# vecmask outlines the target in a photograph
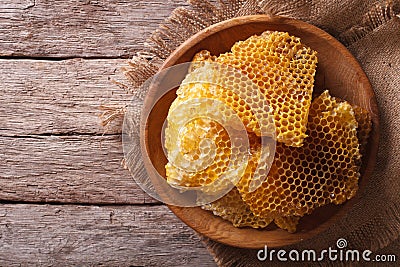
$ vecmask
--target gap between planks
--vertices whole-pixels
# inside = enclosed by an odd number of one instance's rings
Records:
[[[48,136],[44,138],[10,138],[0,137],[0,163],[0,199],[5,201],[50,202],[107,204],[143,204],[157,202],[140,189],[128,171],[122,168],[121,161],[123,157],[120,135],[96,136],[87,135],[83,136],[72,135],[74,136]]]
[[[87,57],[79,56],[73,56],[69,57],[63,56],[56,57],[58,56],[43,56],[39,57],[31,56],[1,56],[0,54],[0,60],[27,60],[48,61],[60,61],[76,59],[94,60],[113,59],[128,59],[132,57],[133,56],[128,55],[122,56],[85,56]]]
[[[7,205],[36,205],[41,206],[39,205],[58,206],[70,205],[83,206],[87,206],[108,207],[125,207],[123,206],[132,207],[138,206],[145,207],[162,206],[166,206],[165,204],[161,202],[145,203],[92,203],[70,202],[64,202],[50,201],[46,202],[34,201],[27,201],[19,200],[15,201],[9,200],[0,200],[0,204]]]
[[[124,60],[143,48],[143,41],[174,8],[181,5],[186,1],[133,1],[88,1],[72,5],[67,1],[59,1],[55,4],[39,1],[25,5],[9,1],[10,7],[6,10],[0,8],[1,19],[0,40],[0,94],[0,169],[0,198],[9,204],[0,204],[0,265],[8,266],[37,264],[41,265],[86,264],[124,265],[215,266],[214,262],[193,231],[180,222],[167,208],[148,197],[137,187],[128,173],[118,165],[122,155],[118,138],[120,131],[116,125],[103,136],[103,129],[98,124],[98,110],[94,109],[103,100],[115,105],[128,101],[125,94],[111,85],[109,79]],[[92,155],[100,138],[104,141],[99,155]],[[131,208],[139,212],[136,223],[130,219]],[[77,149],[84,153],[82,158],[73,147],[70,138],[75,138]],[[12,178],[17,179],[17,187],[11,187]],[[95,173],[100,168],[106,175]],[[79,173],[86,168],[87,172]]]
[[[62,61],[9,60],[0,60],[0,162],[0,199],[8,201],[52,202],[109,204],[142,204],[156,202],[138,187],[128,171],[120,167],[123,157],[121,141],[121,120],[117,122],[105,132],[100,123],[99,116],[101,112],[98,108],[100,104],[109,104],[122,105],[129,102],[132,97],[112,83],[110,79],[123,80],[122,74],[118,69],[128,61],[120,59],[102,60],[73,59]]]

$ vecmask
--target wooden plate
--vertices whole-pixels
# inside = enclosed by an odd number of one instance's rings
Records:
[[[293,244],[320,234],[347,212],[363,193],[365,186],[374,166],[378,143],[378,111],[375,96],[367,77],[356,60],[343,45],[334,38],[322,30],[304,22],[292,19],[262,15],[256,15],[236,18],[213,25],[190,38],[167,58],[161,69],[165,69],[178,63],[189,62],[198,51],[206,49],[215,55],[229,51],[231,47],[236,41],[244,40],[253,35],[268,30],[284,31],[301,38],[302,42],[318,52],[318,64],[314,92],[320,92],[325,89],[329,89],[331,94],[367,109],[372,116],[373,128],[369,142],[367,155],[363,160],[363,166],[361,171],[360,188],[356,197],[342,205],[330,205],[317,209],[311,214],[301,219],[296,233],[292,234],[272,226],[267,229],[261,230],[249,228],[236,228],[229,222],[199,208],[185,208],[173,206],[168,206],[182,221],[198,232],[212,239],[229,245],[246,248],[276,247]],[[161,127],[167,115],[169,106],[175,97],[175,91],[171,91],[156,104],[147,122],[145,138],[150,158],[160,173],[165,174],[165,165],[167,161],[163,153],[160,140]]]

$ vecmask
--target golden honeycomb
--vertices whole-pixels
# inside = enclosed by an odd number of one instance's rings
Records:
[[[249,182],[244,176],[238,185],[238,187],[243,199],[250,207],[254,214],[258,216],[269,216],[273,215],[290,216],[302,216],[310,213],[316,208],[330,203],[339,204],[353,197],[358,188],[359,168],[358,162],[360,158],[359,145],[357,135],[357,124],[352,107],[347,103],[331,97],[326,90],[322,95],[315,99],[311,105],[308,126],[308,136],[304,141],[302,147],[289,147],[282,143],[277,143],[275,159],[267,178],[259,188],[253,192],[249,192],[248,187]]]
[[[364,109],[358,106],[353,106],[355,117],[358,123],[358,130],[357,128],[359,142],[360,144],[360,151],[361,155],[365,156],[366,148],[368,141],[369,135],[371,131],[372,127],[372,123],[371,118],[368,112]]]
[[[300,217],[294,216],[290,216],[286,217],[282,216],[277,216],[274,220],[274,222],[279,228],[287,230],[289,233],[293,233],[296,232],[298,223],[299,223]]]
[[[206,62],[211,63],[216,61],[217,57],[212,55],[211,54],[208,50],[203,50],[195,54],[195,56],[193,57],[191,65],[189,69],[189,72],[193,72],[196,69],[205,65]]]
[[[246,206],[236,206],[235,215],[240,214],[249,214],[248,208],[257,221],[253,220],[251,225],[246,225],[236,222],[236,226],[250,226],[255,228],[264,227],[256,223],[260,220],[267,222],[273,221],[277,226],[290,232],[295,232],[299,220],[303,215],[311,213],[315,208],[331,203],[339,204],[353,197],[357,190],[359,162],[360,155],[358,151],[358,141],[357,134],[363,140],[369,135],[370,123],[366,112],[359,108],[364,119],[364,126],[361,125],[357,133],[357,122],[351,106],[347,102],[331,97],[326,90],[320,97],[316,98],[310,108],[309,133],[302,148],[289,147],[283,144],[278,144],[276,158],[266,181],[254,192],[247,192],[246,183],[254,172],[259,154],[259,145],[255,146],[246,171],[238,187],[241,197],[241,201],[245,200]],[[208,205],[206,209],[211,210],[217,215],[232,221],[225,213],[231,211],[228,207],[236,205],[232,197],[227,196]]]
[[[171,105],[167,118],[168,123],[165,132],[165,147],[169,156],[179,154],[179,156],[174,157],[193,161],[202,158],[204,162],[210,162],[209,167],[196,172],[192,172],[179,168],[170,162],[166,166],[166,172],[167,180],[171,185],[185,187],[198,187],[208,185],[218,180],[220,184],[215,186],[222,189],[230,182],[237,181],[241,178],[242,174],[233,179],[219,181],[220,176],[215,175],[224,173],[229,163],[230,156],[237,154],[230,152],[231,143],[228,142],[230,137],[221,125],[203,117],[196,119],[185,125],[182,116],[191,115],[178,111],[176,115],[174,111],[182,107],[187,101],[201,99],[210,99],[219,102],[221,106],[223,117],[228,117],[229,110],[238,116],[240,123],[247,131],[244,136],[249,138],[250,143],[254,145],[258,142],[250,141],[261,135],[274,135],[275,133],[272,117],[269,112],[268,105],[257,86],[249,79],[243,79],[243,75],[231,67],[227,67],[217,64],[203,65],[198,65],[190,71],[178,89],[176,98]],[[208,153],[201,153],[199,145],[203,139],[207,139],[216,144],[217,154],[212,156],[212,163],[204,157]],[[259,169],[266,169],[269,162],[266,160],[259,164]],[[232,149],[240,150],[245,144],[234,145]],[[226,123],[235,128],[230,119],[226,119]],[[269,153],[260,153],[260,157],[267,157]],[[221,150],[226,154],[220,157]],[[242,173],[246,168],[241,166]],[[179,160],[175,163],[183,162],[185,160]],[[205,56],[200,59],[204,60]]]
[[[214,62],[216,61],[217,57],[212,55],[211,54],[210,52],[206,50],[202,50],[195,55],[192,60],[192,63],[201,62]]]
[[[248,226],[254,228],[264,228],[270,224],[274,220],[271,218],[259,217],[254,215],[249,208],[246,203],[244,203],[237,189],[233,188],[230,192],[218,200],[208,204],[202,206],[203,209],[208,210],[213,212],[213,214],[221,217],[226,220],[230,221],[235,227],[244,227]]]
[[[275,136],[275,130],[270,127],[273,121],[273,117],[269,103],[257,85],[253,83],[250,79],[245,77],[237,70],[231,67],[213,63],[208,64],[200,60],[206,60],[208,51],[202,51],[193,58],[197,61],[192,63],[191,68],[192,69],[182,82],[176,93],[177,97],[171,105],[171,109],[190,99],[206,98],[210,99],[214,99],[224,104],[229,108],[236,112],[248,132],[252,132],[259,136],[266,135],[271,137],[273,131]]]
[[[181,103],[189,99],[200,98],[204,98],[215,99],[222,102],[235,111],[243,123],[243,124],[249,132],[254,132],[260,136],[261,130],[257,123],[257,119],[254,115],[250,110],[250,106],[234,92],[226,90],[222,87],[217,85],[211,84],[187,84],[189,85],[181,86],[177,91],[178,96],[177,100],[173,102],[172,107],[178,106]]]
[[[181,128],[177,136],[171,132],[180,126],[173,124],[173,118],[169,118],[169,124],[165,131],[166,138],[165,142],[165,146],[170,156],[174,154],[180,154],[182,157],[172,162],[166,163],[166,173],[167,181],[170,185],[178,187],[200,187],[209,186],[201,189],[202,191],[211,194],[217,194],[225,189],[232,184],[236,184],[245,173],[248,175],[254,175],[254,170],[251,174],[247,172],[253,170],[254,162],[249,159],[247,166],[242,164],[235,169],[235,165],[230,173],[228,168],[232,159],[232,155],[239,154],[239,151],[250,148],[248,155],[250,159],[255,158],[254,161],[259,159],[261,154],[260,146],[261,142],[259,137],[251,132],[245,136],[250,139],[247,144],[241,142],[233,146],[229,135],[226,129],[220,124],[212,120],[202,117],[191,120]],[[188,162],[200,161],[204,165],[195,170],[180,168],[177,165],[185,166],[179,162],[186,160]],[[214,149],[211,144],[215,144]],[[205,143],[204,140],[210,140]]]
[[[298,147],[302,145],[303,140],[306,136],[306,129],[309,107],[311,103],[317,60],[316,52],[301,43],[299,38],[292,36],[285,32],[271,32],[267,31],[259,36],[253,36],[244,41],[240,41],[234,44],[230,52],[220,55],[216,60],[217,63],[226,64],[240,70],[252,80],[260,89],[263,93],[273,109],[278,141],[288,145]]]
[[[277,226],[290,232],[294,232],[301,217],[312,212],[316,208],[330,203],[339,204],[353,197],[358,188],[360,154],[365,148],[371,128],[371,122],[368,112],[358,107],[352,107],[349,103],[329,95],[327,90],[311,103],[315,71],[317,62],[316,52],[300,43],[300,39],[281,32],[266,32],[258,36],[253,36],[244,41],[237,42],[228,53],[215,56],[204,50],[195,55],[188,74],[177,91],[177,97],[172,104],[167,118],[168,124],[165,130],[165,146],[168,156],[173,156],[181,166],[190,167],[188,163],[202,160],[203,164],[195,171],[180,168],[169,162],[166,166],[167,182],[174,186],[195,187],[208,186],[208,193],[224,188],[229,181],[218,182],[221,176],[227,171],[231,156],[237,154],[244,146],[233,145],[225,125],[202,116],[186,121],[184,119],[191,116],[186,111],[173,113],[188,101],[195,99],[210,99],[221,103],[228,117],[232,115],[225,110],[234,111],[246,130],[249,139],[248,162],[231,182],[237,181],[236,187],[223,197],[201,207],[231,222],[237,227],[264,228],[273,221]],[[264,158],[262,141],[265,136],[274,137],[277,141],[275,157],[269,170],[269,164]],[[247,80],[236,75],[239,70],[246,75]],[[270,135],[271,131],[276,131],[276,136]],[[276,127],[270,128],[271,121]],[[213,62],[226,64],[221,66]],[[214,144],[215,148],[210,148],[210,144]]]
[[[207,204],[201,206],[202,209],[212,211],[213,214],[231,222],[235,227],[241,227],[264,228],[266,227],[273,221],[277,227],[284,229],[291,233],[295,232],[300,219],[300,217],[296,216],[283,216],[275,215],[257,216],[253,213],[249,207],[242,199],[236,188],[235,188],[227,194],[218,200],[211,203]]]
[[[168,162],[166,166],[166,172],[167,180],[170,184],[189,187],[194,187],[207,185],[212,183],[219,177],[216,175],[225,172],[228,165],[231,152],[231,144],[226,130],[219,124],[207,119],[198,118],[185,125],[178,138],[180,141],[179,147],[181,148],[180,153],[181,153],[190,160],[198,160],[201,155],[209,156],[209,152],[206,147],[204,152],[202,150],[202,145],[201,141],[207,138],[211,138],[216,145],[216,154],[211,165],[199,172],[190,172],[180,169]],[[166,142],[166,148],[171,150],[172,145]]]
[[[300,217],[293,216],[289,217],[277,216],[274,217],[270,216],[264,216],[262,217],[254,215],[247,204],[243,201],[240,194],[237,189],[238,188],[233,188],[229,193],[225,195],[221,198],[211,203],[207,204],[201,206],[202,209],[212,211],[214,215],[219,216],[224,219],[229,221],[236,227],[241,227],[264,228],[266,227],[273,221],[279,228],[284,229],[291,233],[296,232],[296,227],[299,221]]]

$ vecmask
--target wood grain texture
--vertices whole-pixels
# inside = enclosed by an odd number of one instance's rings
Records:
[[[106,131],[100,124],[99,116],[101,112],[98,108],[101,103],[120,105],[129,102],[131,97],[111,82],[111,79],[123,80],[122,74],[118,69],[128,60],[120,59],[90,60],[78,59],[57,61],[37,60],[4,60],[0,61],[0,132],[0,156],[2,163],[0,167],[0,199],[11,201],[83,203],[124,203],[132,204],[151,203],[156,202],[141,191],[128,172],[121,167],[121,161],[123,157],[120,135],[109,135],[121,133],[121,121],[117,121]]]
[[[119,165],[123,156],[120,137],[121,127],[119,123],[107,130],[105,135],[98,116],[101,112],[98,108],[100,104],[120,105],[128,102],[131,98],[110,82],[110,78],[120,80],[121,76],[117,70],[125,61],[117,58],[128,58],[143,49],[145,40],[158,25],[175,7],[185,5],[186,0],[91,1],[5,0],[0,3],[0,58],[0,108],[0,203],[0,248],[0,266],[63,266],[67,265],[86,266],[98,265],[119,266],[215,266],[213,260],[196,235],[167,209],[145,194],[135,183],[129,173]],[[53,204],[44,205],[37,202]]]
[[[0,200],[32,202],[94,203],[105,203],[134,204],[155,203],[156,201],[150,197],[139,188],[129,173],[121,167],[121,161],[123,157],[120,137],[116,135],[105,136],[79,135],[71,136],[52,136],[10,137],[0,137]]]
[[[137,0],[133,1],[127,0],[74,1],[36,0],[12,1],[8,0],[0,4],[0,56],[45,57],[130,57],[138,50],[143,49],[144,42],[151,32],[155,30],[160,22],[169,15],[174,8],[185,5],[186,0]]]
[[[102,104],[123,105],[132,98],[117,86],[110,79],[123,80],[123,75],[119,68],[126,64],[127,60],[121,59],[93,60],[76,59],[56,61],[40,60],[0,60],[0,135],[5,136],[49,134],[101,134],[106,131],[100,124],[99,116],[101,112],[98,107]],[[107,133],[121,133],[121,123],[116,123],[114,127],[108,128]]]
[[[47,205],[0,205],[0,266],[65,266],[92,266],[96,265],[117,266],[216,266],[211,257],[205,249],[196,234],[182,223],[164,206],[105,206]]]

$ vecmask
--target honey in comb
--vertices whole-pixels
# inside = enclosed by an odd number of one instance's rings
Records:
[[[185,127],[181,133],[181,141],[179,145],[179,148],[184,155],[191,160],[196,160],[202,156],[203,153],[206,157],[208,153],[201,152],[200,147],[200,141],[206,138],[211,138],[216,145],[216,154],[212,164],[205,169],[199,172],[190,172],[180,169],[168,162],[166,166],[166,173],[168,184],[190,187],[204,186],[212,183],[218,178],[218,174],[224,173],[228,165],[231,152],[229,136],[223,127],[217,123],[203,118],[198,118],[185,125]],[[168,143],[168,140],[166,143],[166,148],[171,150],[173,145]]]
[[[290,146],[298,147],[302,145],[303,140],[306,136],[308,112],[311,102],[315,74],[317,62],[316,50],[315,51],[301,43],[299,38],[292,36],[284,32],[271,32],[267,31],[259,36],[255,35],[246,40],[235,43],[229,52],[220,55],[216,60],[217,63],[226,64],[240,70],[252,80],[260,89],[264,94],[272,107],[274,114],[277,141],[282,142]]]
[[[230,156],[237,153],[231,153],[230,148],[229,136],[218,123],[212,123],[203,118],[197,118],[187,125],[179,125],[173,114],[174,110],[187,101],[192,99],[213,99],[222,103],[221,108],[235,112],[248,132],[250,144],[257,145],[253,139],[266,132],[275,135],[275,129],[269,129],[273,124],[272,117],[268,111],[268,104],[264,100],[258,87],[249,79],[245,77],[232,67],[225,67],[219,64],[203,65],[192,64],[191,70],[177,90],[177,97],[172,103],[167,117],[168,125],[165,131],[166,140],[165,146],[169,154],[180,153],[195,160],[207,155],[202,154],[198,146],[203,138],[211,138],[217,147],[217,156],[209,167],[198,172],[190,172],[180,169],[169,163],[166,166],[167,181],[172,185],[176,186],[195,187],[209,185],[215,181],[224,173],[229,163]],[[178,132],[177,128],[184,126],[178,143],[171,132]],[[208,56],[207,52],[202,55],[198,54],[195,58],[195,62],[203,62]],[[230,182],[222,180],[215,188],[216,193]],[[266,173],[268,161],[263,161],[258,168]],[[233,150],[240,150],[242,147],[232,147]],[[192,114],[187,114],[188,121]],[[236,182],[242,177],[238,176]],[[181,111],[178,116],[183,116]],[[252,104],[250,108],[248,102]],[[211,189],[207,192],[212,193]],[[220,155],[221,151],[225,153]]]
[[[289,147],[282,143],[277,144],[275,160],[266,180],[255,192],[248,192],[248,180],[243,178],[237,185],[243,199],[249,206],[255,215],[260,216],[272,214],[278,214],[282,216],[303,216],[310,213],[316,208],[331,203],[340,204],[354,196],[358,188],[359,168],[358,164],[360,157],[357,133],[357,123],[351,105],[332,97],[325,91],[322,95],[315,99],[310,108],[310,114],[308,124],[308,137],[304,140],[303,147]]]
[[[286,230],[290,233],[292,233],[296,232],[298,223],[299,223],[300,217],[296,216],[287,216],[289,217],[282,216],[278,216],[274,219],[274,223],[280,228]]]
[[[269,103],[257,85],[252,82],[247,76],[243,76],[240,72],[232,67],[226,65],[222,65],[206,61],[202,61],[207,59],[210,52],[202,51],[195,55],[194,60],[191,65],[191,70],[182,82],[181,86],[177,89],[177,97],[171,105],[171,109],[189,99],[205,98],[214,99],[223,103],[229,108],[236,112],[248,132],[252,132],[259,136],[270,136],[275,135],[275,129],[273,129],[273,117]]]
[[[227,90],[220,86],[213,84],[188,84],[180,87],[177,91],[178,96],[177,100],[173,102],[172,108],[189,99],[201,98],[205,98],[214,99],[222,102],[235,111],[243,123],[245,127],[249,132],[253,132],[259,135],[261,134],[261,130],[258,123],[257,124],[257,119],[254,115],[250,110],[250,106],[237,94],[231,91]],[[259,105],[260,107],[263,105]]]
[[[268,225],[264,223],[273,221],[279,228],[284,229],[291,233],[295,232],[301,216],[282,216],[268,212],[264,212],[260,217],[251,212],[251,217],[255,216],[258,220],[253,220],[251,224],[245,224],[235,221],[234,225],[238,227],[249,226],[255,228],[262,228]],[[249,214],[249,205],[237,205],[237,201],[243,202],[242,198],[235,197],[234,199],[229,193],[229,196],[225,196],[218,201],[208,204],[207,208],[202,207],[208,210],[212,210],[214,214],[219,216],[232,222],[232,214],[230,217],[226,215],[231,213],[231,206],[236,207],[235,212],[235,217],[239,214]],[[336,112],[333,107],[337,108],[348,113],[347,115],[343,116],[346,120],[350,120],[350,124],[354,126],[355,123],[351,112],[348,108],[348,104],[339,99],[330,97],[328,92],[324,92],[316,101],[313,107],[318,106],[320,109],[320,104],[326,105],[326,112]],[[357,135],[360,140],[360,143],[365,143],[368,137],[371,127],[371,121],[367,111],[354,105],[354,115],[358,125],[357,131]],[[253,155],[248,166],[249,169],[244,176],[243,179],[249,179],[256,166],[257,158],[257,150],[260,147],[254,147]],[[260,220],[262,220],[262,224],[256,223]],[[313,111],[312,115],[316,115],[318,114]],[[358,156],[356,156],[354,161],[357,161]],[[274,167],[271,172],[276,172]],[[345,105],[347,108],[347,112],[345,108],[343,108]],[[257,197],[262,198],[259,194]]]
[[[299,221],[300,217],[293,216],[289,217],[277,216],[257,216],[251,211],[249,207],[242,199],[240,194],[237,189],[238,188],[233,188],[230,192],[218,200],[211,203],[207,204],[201,206],[202,209],[207,210],[213,212],[213,214],[231,222],[235,227],[241,227],[264,228],[266,227],[273,221],[278,228],[284,229],[291,233],[295,232],[297,225]]]
[[[255,216],[247,205],[242,199],[237,189],[233,188],[231,191],[220,199],[208,204],[200,206],[202,209],[212,211],[214,215],[220,216],[224,219],[229,221],[236,227],[240,227],[265,228],[274,220],[270,217],[263,217]]]
[[[251,140],[251,157],[240,183],[229,193],[220,199],[202,207],[231,222],[237,227],[249,226],[255,228],[263,228],[273,221],[277,226],[290,232],[294,232],[301,216],[311,213],[315,208],[331,203],[340,204],[354,196],[358,186],[360,154],[367,141],[371,126],[371,121],[367,112],[360,108],[351,106],[347,102],[331,97],[327,91],[311,103],[312,88],[317,59],[314,52],[286,33],[266,32],[261,35],[251,37],[247,40],[236,43],[230,52],[223,54],[218,57],[212,55],[207,51],[202,51],[195,56],[189,71],[193,74],[192,78],[213,73],[200,71],[207,70],[207,63],[217,62],[229,65],[240,70],[259,87],[263,89],[265,96],[270,96],[272,88],[277,89],[275,93],[282,93],[281,86],[285,91],[279,101],[269,99],[275,110],[281,108],[280,112],[274,114],[277,133],[277,156],[265,182],[255,192],[249,192],[248,187],[258,164],[261,146],[258,137],[262,134],[257,125],[257,118],[250,112],[242,112],[248,109],[246,96],[227,91],[225,87],[212,84],[183,84],[178,90],[178,97],[171,107],[185,100],[198,97],[214,98],[224,102],[238,113],[245,125]],[[167,175],[172,183],[183,183],[187,186],[195,186],[212,183],[224,170],[213,167],[216,172],[204,172],[188,178],[185,173],[177,173],[177,170],[167,164]],[[273,72],[263,84],[255,73],[259,74],[263,66],[259,64],[259,55],[256,48],[258,43],[266,44],[265,47],[270,66],[275,64],[275,68],[269,68]],[[202,134],[190,136],[188,130],[189,138],[182,137],[183,152],[194,159],[199,153],[199,148],[196,144],[201,140]],[[332,162],[339,164],[339,170],[333,171]],[[308,118],[308,133],[305,129],[304,117]],[[210,136],[214,134],[226,136],[222,131],[215,131]],[[244,53],[242,60],[238,62],[236,57]],[[279,81],[291,81],[288,86]],[[211,77],[216,81],[222,77]],[[288,57],[291,64],[285,64]],[[228,150],[224,150],[224,154],[229,154]],[[245,66],[250,61],[250,68]],[[226,160],[222,165],[227,166]],[[329,156],[324,158],[327,152]],[[327,171],[327,175],[321,174]]]
[[[359,140],[360,146],[360,152],[362,156],[365,156],[366,150],[366,148],[368,141],[369,136],[372,129],[372,121],[368,111],[358,106],[353,106],[354,114],[355,114],[355,118],[358,124],[357,135]]]
[[[216,61],[217,57],[212,55],[211,54],[208,50],[203,50],[197,53],[196,53],[192,60],[192,62],[189,69],[189,72],[193,72],[196,69],[200,67],[205,65],[206,62],[211,63]]]
[[[166,173],[167,181],[171,186],[188,187],[199,187],[210,186],[203,189],[203,192],[210,194],[216,194],[230,185],[231,181],[230,177],[223,179],[222,175],[227,170],[232,152],[235,153],[242,148],[240,147],[232,148],[228,133],[221,125],[212,121],[202,118],[198,118],[185,125],[185,129],[181,132],[182,136],[179,146],[180,152],[195,160],[202,156],[202,152],[200,150],[200,141],[206,138],[213,138],[213,141],[216,145],[216,153],[212,163],[204,169],[194,172],[183,170],[170,163],[166,163]],[[250,178],[253,176],[261,153],[261,143],[260,138],[253,134],[248,135],[250,147],[248,163],[242,175]],[[263,164],[259,164],[258,168],[263,168]],[[207,152],[203,156],[208,156]],[[243,176],[237,178],[238,180]]]

